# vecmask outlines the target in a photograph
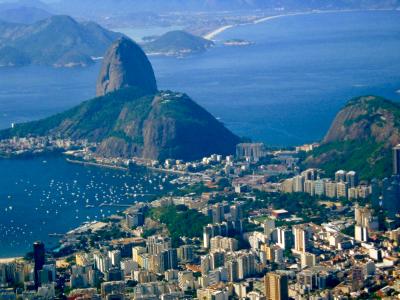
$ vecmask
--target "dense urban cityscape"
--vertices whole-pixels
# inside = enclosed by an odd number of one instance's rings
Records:
[[[317,300],[400,299],[400,0],[0,0],[0,300]]]
[[[312,169],[301,171],[301,154],[319,145],[306,145],[290,150],[267,150],[262,143],[238,144],[236,156],[213,155],[196,162],[187,163],[169,159],[164,162],[139,160],[103,159],[95,156],[83,141],[78,143],[85,148],[71,150],[71,142],[58,140],[50,142],[40,139],[14,140],[2,145],[2,149],[12,149],[18,153],[30,145],[32,150],[45,145],[65,150],[72,161],[97,164],[104,167],[120,167],[122,172],[134,172],[136,168],[151,168],[153,172],[176,172],[179,188],[151,202],[136,203],[121,213],[100,221],[88,222],[60,237],[60,246],[56,249],[46,249],[42,242],[34,243],[32,252],[25,257],[0,263],[0,299],[245,299],[370,299],[374,298],[393,299],[400,295],[400,275],[399,260],[400,232],[398,215],[400,211],[400,146],[393,148],[393,176],[382,181],[374,180],[370,182],[360,180],[356,171],[338,170],[331,179],[322,170]]]

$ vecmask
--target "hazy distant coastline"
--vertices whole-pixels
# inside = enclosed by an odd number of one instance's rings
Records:
[[[251,22],[241,23],[237,24],[225,25],[213,30],[210,32],[203,35],[203,39],[213,40],[219,35],[228,30],[235,27],[239,26],[252,25],[267,22],[276,19],[287,17],[306,15],[318,14],[339,13],[359,12],[366,11],[393,11],[396,9],[356,9],[352,10],[351,8],[346,10],[317,10],[301,12],[296,12],[284,14],[274,15],[269,16],[260,18],[255,20]]]

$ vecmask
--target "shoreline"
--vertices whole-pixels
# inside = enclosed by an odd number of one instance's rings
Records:
[[[111,165],[103,164],[94,162],[84,161],[74,160],[69,158],[65,158],[68,163],[84,165],[85,166],[92,166],[96,167],[112,169],[117,170],[124,171],[128,171],[129,169],[124,167]]]
[[[251,22],[242,23],[229,25],[225,25],[214,30],[202,36],[205,39],[209,40],[213,40],[220,34],[228,30],[229,29],[234,28],[239,26],[254,25],[267,22],[273,20],[288,17],[304,15],[324,14],[335,13],[342,13],[357,12],[380,11],[397,11],[399,10],[391,9],[348,9],[346,10],[320,10],[300,12],[296,12],[284,14],[274,15],[269,16],[258,19]]]
[[[225,25],[210,32],[203,36],[204,39],[211,40],[220,34],[229,29],[235,27],[239,25]]]
[[[16,261],[21,260],[24,258],[22,257],[10,257],[8,258],[0,258],[0,264],[3,264],[12,263]]]

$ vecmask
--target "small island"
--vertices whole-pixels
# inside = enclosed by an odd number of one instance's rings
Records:
[[[177,30],[179,31],[170,31],[159,37],[153,37],[150,42],[144,43],[142,46],[146,53],[153,56],[157,55],[160,56],[171,56],[180,57],[204,52],[208,49],[215,45],[212,41],[196,36],[187,32]]]
[[[226,40],[223,44],[226,46],[246,46],[253,45],[254,43],[250,41],[242,39],[228,39],[230,40]]]

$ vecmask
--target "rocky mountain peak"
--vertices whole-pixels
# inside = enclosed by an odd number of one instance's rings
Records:
[[[157,84],[152,66],[142,49],[133,41],[127,38],[123,37],[114,42],[105,55],[102,67],[97,83],[96,92],[97,96],[102,96],[108,93],[127,87],[136,87],[151,94],[157,92]]]
[[[392,171],[392,147],[400,143],[400,105],[396,102],[391,101],[380,97],[372,96],[366,96],[351,99],[344,108],[339,111],[328,132],[322,142],[320,147],[313,151],[308,157],[305,164],[308,167],[317,167],[323,169],[330,175],[340,169],[357,171],[362,179],[370,180],[373,178],[383,178],[391,175]]]
[[[331,127],[323,141],[325,143],[330,143],[339,141],[358,140],[373,140],[379,143],[382,143],[389,147],[396,145],[400,142],[398,114],[400,107],[395,103],[379,97],[371,96],[365,96],[353,99],[338,113]]]

